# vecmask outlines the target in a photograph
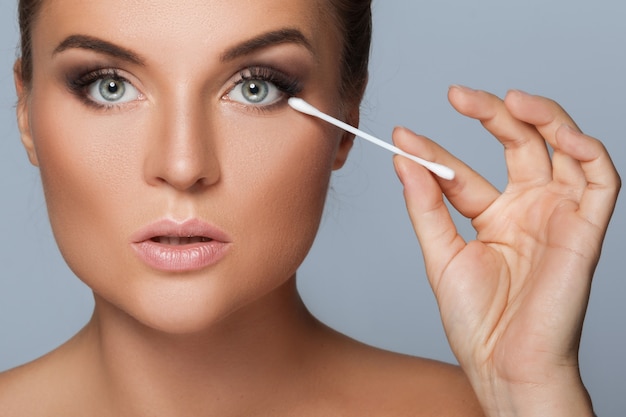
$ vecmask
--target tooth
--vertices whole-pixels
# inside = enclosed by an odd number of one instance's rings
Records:
[[[150,239],[153,241],[163,245],[176,246],[180,246],[198,243],[204,243],[213,241],[213,239],[207,237],[199,236],[190,236],[186,237],[172,236],[160,236]]]

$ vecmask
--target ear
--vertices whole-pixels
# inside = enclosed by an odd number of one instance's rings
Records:
[[[355,136],[349,132],[344,132],[339,145],[333,166],[333,170],[337,170],[343,167],[347,159],[354,142]],[[350,105],[349,109],[346,115],[346,123],[347,123],[358,128],[360,117],[360,109],[358,103],[356,104]]]
[[[21,59],[18,59],[14,65],[14,80],[18,99],[16,107],[17,119],[18,127],[20,132],[21,140],[26,151],[29,159],[33,165],[38,166],[39,164],[34,144],[30,127],[29,114],[29,93],[28,89],[25,85],[22,75],[21,63]]]

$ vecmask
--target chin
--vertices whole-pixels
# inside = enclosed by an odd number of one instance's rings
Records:
[[[136,285],[121,294],[96,294],[96,307],[100,316],[108,315],[101,320],[111,323],[119,319],[162,333],[175,336],[187,336],[211,333],[225,326],[234,313],[248,310],[261,298],[272,291],[274,287],[268,286],[264,281],[262,287],[258,285],[247,287],[241,284],[226,285],[229,281],[211,280],[203,280],[195,278],[169,280],[164,279]]]

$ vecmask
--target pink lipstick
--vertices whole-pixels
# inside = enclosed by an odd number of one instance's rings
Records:
[[[131,245],[138,256],[145,264],[154,269],[165,272],[175,273],[195,271],[211,266],[219,262],[226,254],[230,246],[230,241],[227,235],[216,227],[197,219],[193,219],[181,223],[171,220],[163,220],[146,226],[133,235]]]

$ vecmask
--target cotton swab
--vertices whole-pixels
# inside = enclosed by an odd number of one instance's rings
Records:
[[[454,178],[455,174],[453,170],[443,165],[428,161],[410,154],[388,143],[324,113],[300,98],[294,97],[288,98],[288,104],[294,109],[298,111],[321,119],[359,137],[367,140],[396,154],[401,155],[414,161],[423,166],[435,174],[444,179],[451,180]]]

